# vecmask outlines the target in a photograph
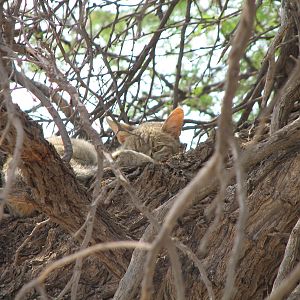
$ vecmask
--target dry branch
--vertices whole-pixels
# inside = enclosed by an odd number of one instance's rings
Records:
[[[25,296],[27,291],[42,284],[48,276],[52,271],[72,262],[79,258],[83,258],[100,251],[107,251],[112,249],[131,248],[137,248],[145,250],[149,250],[149,244],[140,242],[130,241],[118,241],[116,242],[109,242],[101,244],[97,244],[88,248],[84,249],[66,257],[64,257],[51,264],[40,274],[38,278],[33,280],[27,284],[23,286],[16,296],[14,300],[21,300]]]
[[[19,117],[25,133],[23,146],[21,156],[23,163],[20,167],[22,172],[26,174],[27,182],[32,188],[33,197],[31,202],[38,210],[47,214],[51,220],[60,225],[71,234],[74,234],[83,224],[86,217],[88,208],[91,202],[91,197],[77,181],[74,174],[68,166],[64,164],[58,156],[53,147],[42,138],[40,129],[30,120],[15,106],[16,112]],[[104,208],[100,207],[97,211],[97,217],[94,226],[92,242],[95,243],[108,240],[122,240],[126,239],[123,232],[107,213]],[[117,276],[121,276],[125,272],[127,263],[123,253],[118,251],[114,254],[103,254],[103,263]],[[2,106],[0,112],[0,128],[4,128],[7,121],[7,114],[6,109]],[[5,141],[1,148],[8,153],[12,154],[15,146]],[[8,136],[12,141],[15,137],[15,131],[10,130]],[[57,176],[52,176],[54,172]]]
[[[162,263],[161,248],[165,248],[169,254],[164,270],[158,268],[154,277],[158,295],[207,299],[257,297],[269,291],[286,240],[280,238],[283,232],[289,232],[299,217],[298,190],[300,122],[298,111],[299,62],[292,61],[293,72],[287,62],[294,53],[288,49],[296,47],[299,54],[299,5],[295,0],[283,1],[282,22],[259,71],[256,66],[257,60],[243,53],[250,34],[254,11],[254,1],[246,1],[241,20],[229,35],[221,32],[222,22],[233,21],[240,11],[227,15],[229,1],[219,2],[220,14],[210,20],[203,16],[204,8],[196,1],[187,1],[185,19],[172,16],[180,1],[142,1],[130,11],[130,5],[112,1],[89,5],[89,1],[69,2],[33,1],[33,7],[23,6],[22,1],[0,3],[1,25],[1,57],[6,73],[3,81],[0,116],[0,148],[11,155],[20,156],[24,163],[21,167],[33,192],[32,204],[82,242],[82,248],[100,242],[142,238],[149,252],[145,296],[149,297],[154,269]],[[218,124],[217,151],[186,188],[179,192],[183,185],[170,191],[169,186],[156,183],[148,169],[153,169],[163,177],[172,174],[172,168],[187,182],[200,168],[199,156],[190,163],[188,154],[183,156],[183,166],[190,166],[185,170],[175,164],[148,166],[139,169],[140,181],[133,187],[124,173],[115,167],[110,154],[105,151],[94,125],[99,121],[103,136],[110,137],[102,124],[104,114],[113,114],[114,106],[120,110],[122,119],[128,121],[128,111],[136,123],[157,113],[157,119],[161,119],[169,104],[171,94],[174,90],[174,106],[184,99],[193,100],[220,90],[225,84],[226,90],[220,118],[209,109],[201,108],[202,101],[191,108],[214,119],[207,121],[188,119],[186,128],[196,129],[200,136],[202,129],[213,128]],[[73,123],[72,132],[91,138],[98,151],[99,171],[93,196],[79,185],[69,165],[62,162],[53,149],[43,138],[39,128],[12,104],[8,87],[9,81],[14,81],[33,93],[53,112],[52,117],[66,134],[53,102],[58,104],[66,91],[72,100],[64,109],[59,107]],[[123,276],[113,299],[134,299],[139,293],[146,253],[138,247],[133,253],[129,266],[130,252],[123,249],[114,249],[96,254],[113,275],[115,292],[118,278]],[[244,126],[256,103],[267,108],[268,114],[275,107],[271,125],[271,135],[259,143],[245,146],[242,154],[234,143],[231,120],[233,113],[243,111],[238,125]],[[297,250],[297,240],[292,233],[271,297],[277,299],[291,292],[297,293],[298,266],[289,277],[290,281],[283,280],[291,270]],[[162,55],[178,57],[176,78],[172,69],[160,74],[157,70],[161,61],[159,44],[167,37],[172,39],[181,33],[180,44],[173,45]],[[127,228],[131,213],[124,217],[124,228],[108,211],[115,205],[119,196],[130,208],[136,221],[134,235]],[[221,58],[230,46],[228,41],[232,41],[228,73],[225,81],[215,82],[220,73],[210,65],[216,52],[223,47]],[[193,46],[193,35],[200,29],[204,31],[211,26],[217,27],[217,37],[212,45],[203,45],[198,49]],[[201,62],[204,47],[207,51],[208,66],[204,72],[186,72],[185,66],[181,63],[187,54]],[[239,80],[252,78],[257,75],[257,80],[243,100],[238,99],[234,109],[232,103]],[[267,41],[274,33],[275,26],[254,32],[249,44],[249,53],[255,49],[256,41]],[[104,187],[99,184],[102,178],[103,156],[109,161],[116,179]],[[117,9],[110,19],[93,28],[93,12],[104,12],[108,7]],[[71,297],[76,298],[82,259],[75,255],[76,263]],[[32,65],[40,70],[36,73],[30,72],[27,78],[16,72],[13,79],[14,64],[21,68]],[[35,281],[35,288],[42,297],[48,297],[44,283]],[[143,189],[145,182],[157,190],[151,200]],[[55,99],[50,98],[52,91],[45,86],[50,82],[58,86]],[[147,33],[147,17],[159,17]],[[38,85],[30,77],[39,76],[45,80],[45,85]],[[239,75],[239,61],[242,55],[246,71]],[[111,187],[115,188],[104,204],[103,198]],[[210,209],[217,213],[214,220],[205,213]],[[131,53],[124,53],[128,41],[132,42]],[[21,146],[22,126],[25,131],[23,149]],[[164,197],[157,196],[159,189],[165,189]],[[198,250],[202,243],[207,247],[205,253]],[[268,250],[277,257],[268,260]],[[186,254],[179,257],[175,246]],[[153,212],[152,203],[162,206]],[[244,172],[249,172],[247,187]],[[277,182],[280,192],[270,182]],[[265,4],[261,1],[257,1],[257,8]],[[66,32],[72,36],[71,40],[66,39]],[[59,297],[70,288],[68,284]],[[15,139],[19,142],[15,149],[13,143]],[[202,90],[198,96],[195,86]],[[182,219],[191,222],[187,227]],[[103,38],[105,32],[109,32],[109,37]],[[224,67],[221,61],[216,69]],[[247,222],[247,204],[250,216]],[[185,246],[177,241],[184,239]],[[44,26],[37,26],[42,19]],[[194,202],[195,208],[187,209]],[[156,96],[158,89],[164,92]],[[11,175],[7,187],[12,184]],[[122,11],[123,5],[129,13]],[[246,188],[250,199],[246,199]],[[228,195],[231,188],[233,195]]]
[[[293,229],[290,235],[289,240],[287,244],[285,252],[284,257],[280,265],[277,276],[273,284],[273,290],[272,288],[271,298],[273,295],[274,291],[280,284],[288,275],[292,270],[296,262],[297,256],[299,255],[300,235],[300,219],[299,219]]]
[[[186,209],[193,201],[199,190],[208,185],[212,178],[216,176],[218,170],[218,166],[223,164],[223,160],[227,152],[228,144],[228,140],[232,139],[233,135],[232,130],[232,102],[237,86],[237,78],[239,71],[239,60],[243,53],[251,34],[255,13],[255,1],[246,1],[237,32],[232,45],[232,49],[229,56],[229,65],[227,79],[226,90],[222,105],[221,116],[219,120],[219,127],[216,146],[216,152],[203,169],[199,172],[188,186],[183,190],[166,216],[162,228],[152,244],[152,248],[148,254],[145,267],[145,274],[142,285],[142,299],[145,300],[149,299],[152,292],[152,281],[154,273],[155,262],[160,249],[164,246],[164,242],[171,232],[175,225],[177,220],[183,213]],[[226,291],[231,291],[231,285]],[[230,294],[225,294],[227,299]]]
[[[284,299],[285,296],[289,295],[294,289],[297,285],[300,279],[300,263],[298,263],[294,270],[290,273],[288,277],[283,280],[278,286],[278,287],[273,290],[272,293],[266,300],[279,300]]]
[[[0,190],[0,221],[3,216],[3,210],[5,202],[11,190],[16,176],[16,172],[18,165],[20,162],[22,149],[24,138],[24,130],[22,124],[13,104],[12,101],[9,85],[9,76],[7,70],[10,70],[6,65],[7,61],[3,60],[3,54],[0,50],[0,79],[1,77],[0,86],[1,90],[0,99],[0,111],[1,107],[5,107],[5,115],[6,123],[2,125],[2,133],[1,137],[0,146],[4,143],[4,140],[8,137],[9,133],[13,125],[15,132],[15,139],[10,142],[15,144],[12,153],[11,151],[12,159],[9,164],[6,183],[4,189]]]

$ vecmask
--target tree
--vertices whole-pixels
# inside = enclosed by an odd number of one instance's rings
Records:
[[[141,295],[142,299],[242,299],[282,299],[283,295],[295,300],[299,294],[299,215],[298,142],[299,135],[299,26],[300,6],[296,0],[265,3],[248,0],[243,2],[219,1],[203,4],[191,0],[175,1],[141,1],[136,3],[103,1],[99,4],[91,1],[1,1],[1,39],[0,50],[1,96],[0,115],[0,151],[13,157],[7,182],[2,191],[3,204],[13,181],[15,169],[19,166],[34,195],[28,203],[39,210],[41,214],[25,219],[4,218],[0,225],[2,235],[6,237],[1,244],[1,296],[16,295],[17,299],[43,297],[70,297],[74,299],[136,299]],[[103,158],[110,160],[109,145],[113,144],[112,136],[103,121],[106,114],[134,124],[153,118],[161,121],[168,111],[179,104],[187,111],[183,132],[192,132],[194,149],[179,155],[162,164],[148,164],[139,168],[118,169],[112,164],[110,169],[103,170]],[[68,163],[72,154],[70,135],[90,139],[98,151],[98,172],[94,189],[87,190],[78,182]],[[64,141],[65,153],[62,159],[45,139],[38,123],[42,124],[45,132],[59,133]],[[20,88],[30,92],[34,100],[17,93]],[[33,230],[22,245],[18,239]],[[23,102],[35,104],[26,110]]]

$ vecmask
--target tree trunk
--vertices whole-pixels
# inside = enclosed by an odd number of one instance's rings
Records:
[[[299,126],[294,122],[256,146],[246,165],[253,166],[248,175],[248,205],[250,212],[246,229],[246,239],[237,272],[235,299],[259,299],[269,294],[286,245],[288,235],[298,219],[300,210],[299,192],[299,178],[300,164],[297,141],[299,137]],[[22,169],[30,185],[34,187],[33,204],[70,234],[74,234],[84,222],[90,201],[90,196],[78,182],[70,168],[61,161],[53,147],[43,140],[37,127],[19,112],[26,132],[22,157],[24,163]],[[225,211],[222,221],[208,238],[208,249],[205,256],[199,252],[200,241],[212,220],[206,212],[216,192],[214,188],[199,196],[194,204],[179,221],[174,235],[192,250],[202,261],[217,297],[220,298],[224,287],[226,266],[230,255],[235,234],[235,225],[238,214],[238,208],[235,199],[235,186],[233,182],[227,189],[225,204]],[[178,156],[165,164],[149,165],[135,169],[128,169],[126,173],[136,191],[138,199],[152,209],[172,203],[171,197],[179,192],[202,166],[212,153],[214,143],[210,141],[201,145],[195,150]],[[129,194],[120,188],[109,203],[98,208],[93,235],[93,242],[97,243],[102,241],[123,240],[129,237],[139,239],[149,225],[147,220],[131,205]],[[208,299],[208,294],[198,270],[190,259],[181,253],[186,289],[186,299]],[[158,261],[154,282],[157,293],[154,299],[175,299],[173,283],[168,259],[163,255]],[[111,272],[119,278],[124,274],[129,263],[128,252],[117,250],[97,253],[98,258]],[[135,285],[129,293],[128,288],[122,291],[123,299],[135,299],[139,292],[138,286],[143,274],[138,272]],[[117,280],[112,286],[112,279],[101,286],[111,296],[118,286]],[[106,185],[114,180],[110,171],[106,171],[104,181]],[[1,149],[11,153],[13,144],[5,143]],[[0,120],[2,129],[5,123],[5,112],[2,107]],[[88,283],[80,283],[87,289]],[[49,287],[56,284],[50,280]],[[10,137],[14,137],[14,132],[10,131]],[[145,259],[140,261],[141,267]],[[25,265],[30,262],[25,260]]]
[[[76,180],[75,175],[68,164],[64,163],[60,158],[53,147],[43,138],[41,130],[35,123],[30,120],[15,106],[22,123],[25,133],[25,137],[21,154],[22,162],[20,166],[20,170],[24,177],[26,184],[31,187],[32,197],[27,198],[36,209],[50,217],[52,221],[62,226],[65,230],[71,234],[75,234],[84,223],[91,203],[91,195],[87,193],[86,189]],[[95,220],[92,242],[97,243],[105,241],[122,240],[129,238],[107,213],[100,203]],[[97,255],[101,256],[101,260],[113,274],[119,277],[125,272],[129,257],[129,253],[122,250],[117,250],[111,253],[105,252],[99,252]],[[14,148],[16,138],[15,131],[11,128],[1,148],[6,154],[12,155]],[[2,104],[0,114],[0,130],[3,131],[7,123],[7,119],[6,110]],[[82,231],[79,238],[82,239]]]

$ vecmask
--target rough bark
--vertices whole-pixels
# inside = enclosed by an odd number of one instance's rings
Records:
[[[298,152],[299,126],[296,122],[288,125],[273,136],[257,145],[249,158],[248,167],[253,166],[248,175],[248,204],[250,212],[246,233],[247,238],[237,272],[235,299],[259,299],[269,294],[291,230],[297,221],[300,212],[299,185],[300,160]],[[84,221],[90,197],[78,183],[70,170],[59,158],[52,147],[42,141],[39,129],[32,127],[34,123],[30,122],[30,134],[24,145],[24,151],[22,155],[30,180],[39,196],[34,204],[69,233],[74,233]],[[184,187],[212,153],[213,145],[211,141],[195,150],[178,156],[165,164],[149,165],[136,169],[128,169],[126,173],[132,184],[136,189],[138,197],[148,206],[153,209],[163,204]],[[131,205],[129,195],[120,188],[105,209],[99,208],[93,235],[94,242],[122,239],[126,235],[136,239],[140,238],[148,226],[148,221]],[[227,189],[226,201],[224,218],[216,230],[209,238],[207,255],[202,260],[218,299],[220,297],[224,286],[225,271],[233,241],[238,210],[235,200],[235,186],[233,182]],[[42,231],[48,245],[46,250],[39,248],[39,238],[35,237],[22,253],[19,266],[13,268],[10,264],[12,257],[6,254],[2,259],[4,274],[0,279],[3,284],[10,278],[9,289],[4,289],[3,296],[16,292],[23,283],[18,272],[25,272],[27,280],[35,276],[48,261],[44,259],[30,272],[27,268],[35,255],[25,256],[34,248],[38,256],[46,256],[54,250],[62,255],[71,251],[75,246],[70,237],[52,224],[47,230]],[[110,270],[117,265],[119,274],[125,271],[128,261],[116,251],[109,251],[114,258],[113,265],[104,254],[86,261],[81,283],[82,289],[80,299],[87,299],[88,295],[111,297],[117,288],[118,282],[99,266],[99,262],[109,265],[110,273],[118,275],[116,270]],[[212,189],[204,198],[200,197],[181,219],[174,234],[199,256],[199,243],[211,220],[206,214],[207,208],[213,199],[216,191]],[[183,266],[187,299],[209,299],[197,268],[185,255],[180,255]],[[175,299],[169,262],[166,256],[162,254],[157,264],[155,279],[156,299]],[[72,270],[68,267],[53,273],[47,282],[49,293],[53,296],[57,294]],[[26,221],[14,220],[14,230],[5,237],[14,241],[12,235],[18,236],[15,231],[26,225]],[[95,274],[107,278],[100,284],[102,289],[92,287],[96,279],[89,271],[98,270]],[[104,184],[111,183],[114,179],[109,171],[105,173]],[[61,237],[61,243],[55,243],[53,236]],[[4,249],[3,253],[7,253],[8,245],[1,245]],[[56,169],[55,174],[63,174],[54,178],[52,168]],[[63,280],[57,285],[57,276],[61,276]],[[33,292],[30,297],[37,296]],[[5,149],[10,149],[7,143]]]
[[[69,234],[74,234],[83,225],[87,215],[91,201],[91,195],[87,193],[86,189],[77,181],[74,174],[69,165],[63,162],[58,155],[53,147],[43,138],[42,133],[39,127],[15,106],[22,123],[25,133],[25,137],[21,157],[23,162],[20,166],[21,171],[24,176],[26,183],[31,187],[32,195],[29,199],[33,205],[38,211],[43,212],[50,217],[52,221],[61,225]],[[103,241],[122,240],[129,238],[107,213],[100,204],[94,226],[94,234],[92,240],[93,243],[98,243]],[[126,268],[129,256],[125,251],[117,250],[110,253],[97,253],[101,257],[105,265],[118,277],[122,276]],[[12,127],[0,149],[8,154],[12,154],[16,137]],[[0,111],[0,131],[4,129],[7,123],[6,111],[3,104]]]
[[[299,217],[300,207],[299,187],[300,183],[298,177],[300,165],[299,153],[292,150],[289,154],[272,156],[251,172],[248,181],[248,205],[250,213],[246,229],[246,235],[247,239],[244,245],[242,254],[237,271],[237,278],[234,299],[261,299],[269,294],[272,288],[272,284],[282,258],[289,234]],[[228,186],[224,218],[217,228],[209,238],[208,254],[203,261],[209,278],[212,281],[217,300],[221,298],[225,280],[225,272],[235,232],[235,223],[239,212],[235,200],[235,185]],[[186,214],[183,230],[186,234],[190,248],[200,257],[199,243],[209,224],[203,215],[207,203],[196,203],[198,214],[196,218],[189,210]],[[187,299],[209,299],[205,286],[201,282],[198,270],[188,261],[184,260],[184,269],[187,295]],[[170,284],[171,280],[170,272],[169,272],[160,288],[160,295],[172,295]],[[185,224],[191,224],[190,228]],[[195,206],[192,211],[195,212]]]
[[[298,220],[300,213],[299,176],[300,166],[299,151],[300,123],[299,119],[291,124],[291,113],[293,109],[298,113],[296,106],[298,100],[299,74],[294,67],[294,62],[290,55],[298,56],[298,48],[292,47],[289,42],[285,47],[277,64],[277,73],[284,74],[274,85],[278,88],[288,85],[277,94],[281,97],[274,105],[275,109],[271,122],[272,134],[257,144],[245,146],[243,161],[248,173],[248,182],[247,186],[249,214],[246,227],[246,238],[237,270],[234,299],[261,299],[270,293],[291,231]],[[58,258],[74,252],[78,247],[72,236],[84,224],[91,201],[91,195],[78,182],[68,164],[63,162],[52,147],[43,138],[39,127],[15,106],[25,132],[25,138],[21,155],[23,162],[21,168],[28,185],[32,187],[33,196],[30,201],[41,213],[37,216],[25,219],[4,219],[0,224],[0,285],[0,297],[6,299],[13,296],[28,281],[36,277],[45,266]],[[226,271],[236,231],[236,224],[239,212],[236,200],[236,189],[229,157],[227,174],[230,183],[226,191],[224,215],[217,227],[208,238],[208,248],[205,254],[199,251],[200,242],[213,219],[207,212],[217,192],[218,187],[216,178],[211,178],[211,183],[203,190],[197,192],[194,203],[179,220],[172,235],[189,247],[202,262],[217,298],[221,297],[225,283]],[[149,164],[139,168],[124,170],[135,191],[138,199],[155,212],[157,218],[160,223],[176,197],[208,159],[213,152],[213,142],[209,142],[188,153],[179,155],[164,164]],[[140,292],[139,287],[142,276],[145,255],[135,256],[135,265],[130,264],[130,252],[126,250],[113,250],[106,252],[99,252],[85,260],[78,295],[78,299],[109,299],[117,292],[117,299],[137,299]],[[93,230],[92,243],[130,239],[139,240],[147,231],[147,238],[151,241],[156,233],[147,220],[132,204],[128,193],[118,186],[112,172],[106,171],[101,186],[105,188],[110,184],[114,195],[104,206],[105,199],[99,204]],[[155,293],[154,299],[175,299],[175,292],[169,258],[166,252],[161,252],[156,264],[156,271],[154,279]],[[185,285],[185,294],[187,299],[208,299],[209,297],[197,267],[185,254],[180,253]],[[55,298],[65,286],[72,273],[72,266],[68,265],[52,272],[46,282],[47,293]],[[17,264],[13,265],[13,255],[21,243],[33,228],[33,224],[42,220],[44,216],[50,217],[51,223],[40,229],[20,252]],[[0,150],[12,155],[16,138],[14,129],[11,128]],[[5,105],[0,105],[0,132],[7,125]],[[260,79],[264,77],[267,69],[265,64],[259,76],[259,88],[254,94],[258,98],[263,88]],[[10,60],[1,52],[1,63],[10,75]],[[291,40],[295,28],[289,30],[284,41]],[[31,290],[27,299],[36,299],[39,294]],[[121,276],[128,275],[127,268],[130,276],[119,286]],[[250,109],[242,116],[241,121],[248,118]],[[8,77],[3,79],[8,90]],[[294,72],[296,80],[290,79]]]

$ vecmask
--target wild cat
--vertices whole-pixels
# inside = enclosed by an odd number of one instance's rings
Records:
[[[147,162],[163,161],[168,159],[171,156],[179,152],[181,148],[179,137],[180,136],[184,118],[184,114],[182,108],[177,108],[172,111],[165,122],[145,122],[136,127],[129,125],[116,122],[109,118],[107,118],[107,122],[116,135],[121,147],[116,151],[112,153],[112,156],[115,160],[118,166],[137,166]]]
[[[181,150],[181,145],[179,140],[184,118],[184,114],[182,108],[177,108],[170,113],[165,122],[145,122],[136,127],[126,124],[118,123],[107,117],[107,122],[115,134],[118,140],[121,145],[119,149],[113,152],[112,156],[118,167],[134,167],[139,166],[145,163],[153,163],[157,161],[164,161]],[[97,169],[97,154],[93,145],[87,141],[80,139],[71,139],[73,150],[73,155],[70,164],[74,171],[79,181],[86,185],[94,175]],[[25,183],[22,178],[22,174],[18,173],[16,181],[12,190],[7,200],[7,206],[11,214],[24,217],[32,214],[35,210],[28,200],[31,196],[30,188]],[[64,147],[60,137],[52,137],[47,140],[53,145],[60,156],[64,155]],[[6,173],[8,162],[4,168],[4,173]],[[109,166],[105,162],[103,166]]]

